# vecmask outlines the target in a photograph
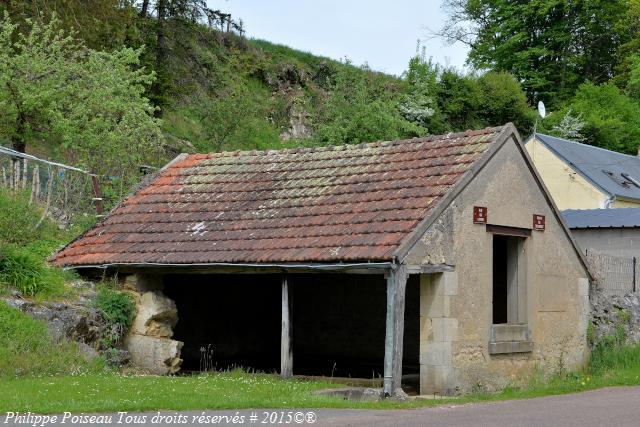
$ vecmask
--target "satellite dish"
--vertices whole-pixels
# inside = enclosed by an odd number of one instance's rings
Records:
[[[546,109],[544,103],[541,101],[538,102],[538,107],[537,107],[539,115],[544,119],[546,115]]]

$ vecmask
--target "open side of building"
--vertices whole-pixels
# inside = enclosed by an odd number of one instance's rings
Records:
[[[586,362],[589,274],[585,264],[512,125],[502,127],[412,140],[315,149],[185,156],[166,166],[155,181],[123,202],[108,218],[57,254],[54,262],[90,273],[104,269],[119,274],[141,299],[151,293],[166,301],[167,311],[177,310],[179,321],[164,328],[149,327],[162,322],[162,313],[135,320],[144,327],[134,329],[130,341],[135,361],[159,372],[175,372],[181,363],[188,370],[241,366],[290,376],[294,374],[380,379],[387,395],[399,395],[414,386],[422,393],[452,394],[480,387],[494,390],[529,374],[537,367],[549,372],[578,368]]]

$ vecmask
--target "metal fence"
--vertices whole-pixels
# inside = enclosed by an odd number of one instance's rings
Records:
[[[618,257],[605,254],[589,249],[586,252],[588,262],[597,284],[602,288],[605,294],[610,295],[621,295],[633,292],[640,292],[640,278],[638,268],[638,259],[635,257]]]
[[[81,169],[59,163],[51,162],[37,157],[0,146],[0,186],[10,190],[15,193],[21,193],[28,199],[30,204],[38,204],[42,206],[46,215],[65,225],[71,224],[78,215],[95,214],[102,215],[102,200],[99,183],[97,177]]]

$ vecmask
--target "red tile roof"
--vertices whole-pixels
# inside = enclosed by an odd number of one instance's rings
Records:
[[[500,127],[462,133],[391,142],[274,151],[234,152],[190,155],[169,165],[153,181],[117,206],[105,220],[55,255],[54,263],[66,266],[152,263],[175,264],[370,261],[390,261],[400,245],[506,127]]]

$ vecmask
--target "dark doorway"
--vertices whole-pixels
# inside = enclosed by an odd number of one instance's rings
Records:
[[[524,238],[517,236],[493,235],[493,324],[498,324],[517,323],[524,318],[523,311],[525,307],[520,307],[520,300],[524,295],[524,278],[521,263],[520,256],[523,246]]]
[[[173,275],[165,277],[165,293],[177,303],[179,321],[175,329],[174,338],[183,342],[183,370],[200,370],[202,349],[212,348],[216,370],[238,366],[268,372],[278,372],[280,367],[281,308],[281,274],[229,274],[225,275]],[[386,281],[382,275],[322,274],[288,274],[291,299],[293,340],[293,375],[311,375],[376,379],[383,378],[386,317]],[[407,284],[403,369],[403,374],[417,377],[419,370],[419,276],[411,276]]]
[[[183,363],[182,369],[186,371],[199,371],[203,355],[202,348],[207,352],[212,351],[214,367],[218,370],[239,367],[267,372],[277,372],[280,367],[281,303],[281,283],[278,275],[257,275],[239,274],[237,275],[172,275],[165,278],[165,293],[176,302],[179,320],[174,331],[174,339],[185,342],[182,352]]]

